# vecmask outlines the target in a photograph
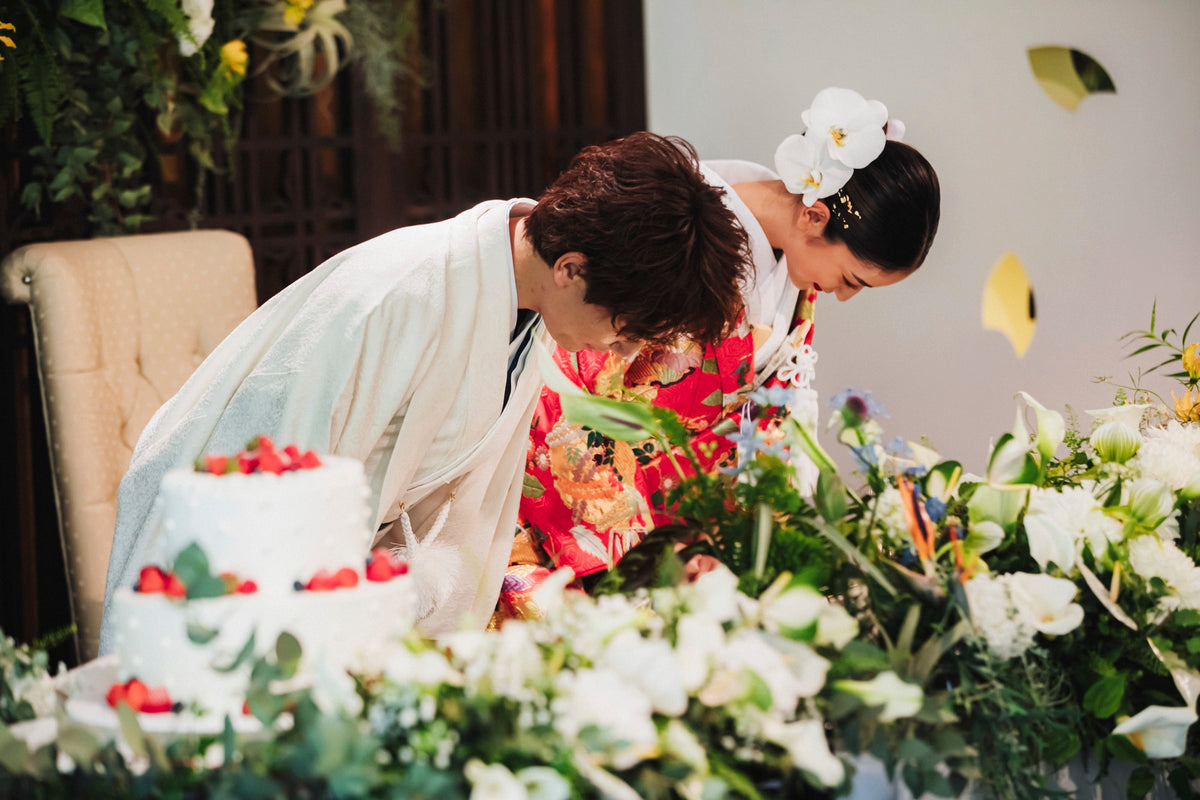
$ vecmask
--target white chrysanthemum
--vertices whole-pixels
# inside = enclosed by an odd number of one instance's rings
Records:
[[[1200,496],[1200,425],[1183,425],[1173,421],[1161,428],[1152,428],[1145,431],[1143,445],[1130,463],[1141,476],[1155,479],[1164,483],[1174,491],[1182,493],[1190,497]]]
[[[1033,642],[1036,631],[1023,610],[1013,602],[1007,583],[988,574],[981,574],[970,579],[964,586],[969,605],[971,618],[976,630],[985,640],[989,650],[1002,660],[1007,660],[1023,654]]]
[[[1171,593],[1160,601],[1164,610],[1173,610],[1179,607],[1200,610],[1200,566],[1196,565],[1189,556],[1178,548],[1173,541],[1165,541],[1153,536],[1140,536],[1129,542],[1129,556],[1130,564],[1136,573],[1147,580],[1156,577],[1164,581]]]

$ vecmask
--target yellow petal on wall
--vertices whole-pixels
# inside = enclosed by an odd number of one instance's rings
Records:
[[[1115,86],[1105,69],[1092,57],[1078,50],[1060,46],[1030,47],[1027,52],[1034,75],[1045,92],[1058,104],[1070,111],[1075,111],[1084,98],[1091,94],[1102,92],[1115,93]]]
[[[1032,341],[1036,325],[1036,312],[1032,288],[1022,263],[1014,253],[1006,253],[1000,258],[992,269],[984,288],[982,307],[982,324],[985,329],[998,331],[1006,336],[1018,357],[1023,356]]]

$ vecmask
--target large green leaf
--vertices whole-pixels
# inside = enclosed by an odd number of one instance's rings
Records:
[[[107,31],[103,0],[62,0],[59,10],[60,15]]]

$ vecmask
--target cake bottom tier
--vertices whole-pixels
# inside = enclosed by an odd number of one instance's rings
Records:
[[[165,688],[173,702],[182,703],[187,710],[205,714],[241,713],[253,659],[247,659],[235,669],[226,671],[254,635],[254,653],[259,656],[271,652],[281,632],[294,635],[302,647],[300,674],[311,673],[318,665],[352,670],[367,668],[389,644],[410,631],[415,621],[412,580],[399,576],[389,581],[324,592],[305,591],[288,594],[252,594],[186,601],[121,589],[114,597],[113,618],[119,682],[137,678],[148,686]],[[191,640],[189,628],[213,637],[203,644]]]

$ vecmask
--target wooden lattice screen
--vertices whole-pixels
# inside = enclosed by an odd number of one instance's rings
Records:
[[[256,82],[249,85],[242,137],[234,152],[234,170],[200,185],[199,227],[235,229],[249,238],[255,255],[260,303],[337,251],[394,227],[443,219],[484,199],[537,195],[580,147],[646,127],[641,0],[419,0],[420,81],[403,86],[400,148],[391,147],[376,125],[354,70],[344,71],[329,88],[310,98],[281,100]],[[0,559],[0,628],[24,641],[62,628],[69,618],[26,310],[0,307],[0,359],[6,390],[0,401],[0,417],[16,425],[0,435],[0,462],[17,467],[15,481],[0,481],[0,544],[10,556]],[[196,184],[179,153],[165,153],[156,220],[147,230],[182,229],[195,224]],[[86,236],[77,219],[64,219],[51,228],[4,229],[0,238],[8,250],[28,241]]]

